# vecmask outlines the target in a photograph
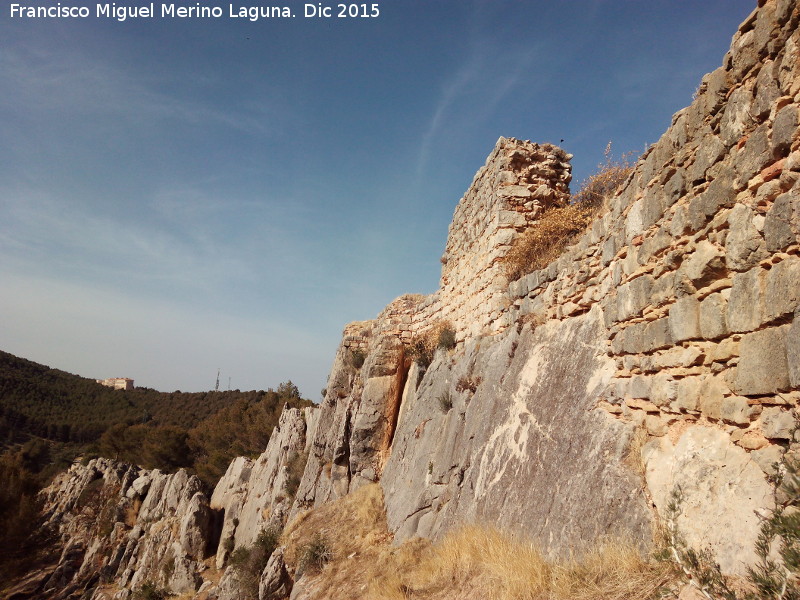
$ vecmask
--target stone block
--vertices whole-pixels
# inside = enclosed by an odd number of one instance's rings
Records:
[[[660,306],[665,304],[676,296],[674,287],[675,273],[673,272],[667,272],[654,281],[650,294],[650,301],[653,306]]]
[[[762,432],[767,439],[778,439],[791,440],[793,431],[799,424],[790,410],[784,410],[778,406],[765,408],[761,414],[760,420]]]
[[[717,339],[727,336],[729,332],[727,328],[726,316],[727,302],[722,293],[715,293],[704,299],[700,304],[700,313],[699,315],[701,336],[705,339]]]
[[[693,164],[689,171],[691,181],[701,181],[705,179],[706,173],[710,167],[723,157],[727,151],[727,147],[723,143],[716,135],[708,134],[701,141]]]
[[[666,422],[660,415],[652,414],[648,414],[645,419],[645,424],[648,434],[655,437],[662,437],[668,432],[668,428]]]
[[[658,373],[651,379],[650,394],[650,400],[659,407],[670,405],[677,397],[677,383],[670,374],[663,373]]]
[[[649,378],[641,376],[637,376],[630,379],[627,386],[626,395],[631,398],[644,399],[650,399],[651,392],[650,391],[650,382]]]
[[[783,454],[783,450],[779,444],[772,444],[751,452],[750,456],[767,476],[774,476],[777,472],[776,467],[781,461]]]
[[[746,272],[733,274],[732,286],[726,314],[728,329],[732,332],[746,332],[756,330],[764,320],[764,291],[766,273],[763,269],[756,267]]]
[[[725,243],[726,255],[726,264],[729,269],[736,271],[746,271],[768,256],[764,240],[753,223],[754,212],[750,208],[742,204],[737,204],[730,213],[728,218],[729,230]]]
[[[700,322],[700,304],[696,297],[692,296],[687,296],[676,301],[669,309],[669,328],[671,337],[676,343],[687,340],[701,337]]]
[[[647,344],[647,352],[669,347],[673,345],[674,341],[670,333],[669,326],[667,318],[661,318],[646,324],[645,331],[645,337]]]
[[[666,228],[663,226],[658,229],[655,235],[649,236],[645,239],[643,243],[639,248],[637,260],[641,264],[646,264],[657,254],[671,245],[673,241],[672,237]]]
[[[767,250],[772,253],[783,249],[797,241],[793,228],[800,229],[796,216],[798,212],[797,208],[800,204],[797,194],[786,193],[777,197],[767,213],[764,228],[764,236]]]
[[[745,144],[734,157],[734,168],[737,174],[740,184],[745,185],[757,174],[768,165],[772,158],[772,154],[770,148],[767,124],[763,124],[751,132]]]
[[[793,138],[797,135],[798,127],[798,108],[796,104],[791,104],[784,107],[776,114],[772,130],[771,150],[773,158],[781,158],[787,156],[790,150]]]
[[[676,207],[676,208],[669,226],[669,232],[674,237],[679,237],[690,231],[690,222],[687,207],[680,205]]]
[[[654,361],[656,367],[661,368],[680,367],[684,368],[692,366],[702,361],[703,354],[700,349],[694,346],[684,347],[680,346],[676,346],[664,352],[656,357]]]
[[[685,192],[686,184],[684,170],[679,168],[669,179],[664,186],[664,194],[662,198],[662,211],[665,211],[682,197]]]
[[[676,398],[671,405],[671,408],[678,411],[694,411],[698,409],[698,403],[700,396],[700,389],[702,381],[702,377],[688,377],[678,380],[677,385]]]
[[[750,422],[750,418],[753,412],[753,408],[748,403],[747,398],[739,396],[733,396],[722,399],[720,414],[722,420],[726,422],[738,425],[745,425]]]
[[[780,92],[778,83],[775,77],[775,65],[773,61],[767,61],[762,66],[756,78],[756,86],[754,100],[752,107],[752,115],[759,120],[762,120],[768,116],[775,102],[780,96]]]
[[[680,267],[678,277],[686,277],[698,289],[725,275],[725,269],[723,261],[723,251],[715,245],[706,240],[701,240],[697,245],[695,249],[684,262]]]
[[[788,389],[790,385],[786,346],[786,337],[788,326],[765,329],[748,334],[740,340],[740,357],[734,382],[734,390],[737,394],[746,395],[758,395],[771,394]]]
[[[720,125],[720,137],[724,144],[729,148],[735,145],[742,136],[747,128],[751,127],[753,120],[749,111],[753,99],[752,92],[743,86],[740,86],[732,92],[725,107]]]
[[[800,388],[800,319],[796,314],[791,326],[788,328],[786,338],[787,358],[791,387],[796,388]]]
[[[720,419],[722,414],[722,404],[726,393],[730,391],[722,377],[710,375],[703,377],[699,389],[699,398],[698,407],[702,414],[711,419]]]
[[[800,303],[800,258],[792,257],[774,265],[767,274],[764,301],[765,321],[769,322],[793,313]]]
[[[624,321],[636,316],[640,316],[644,308],[649,305],[650,299],[650,295],[653,283],[653,278],[648,275],[644,275],[635,279],[619,288],[617,294],[617,320]]]
[[[767,439],[757,431],[748,431],[735,443],[744,448],[750,450],[757,450],[766,447],[769,443]]]

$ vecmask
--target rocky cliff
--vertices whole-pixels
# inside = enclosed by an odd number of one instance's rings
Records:
[[[321,406],[304,412],[288,409],[261,459],[236,459],[209,500],[191,476],[144,471],[102,460],[71,468],[46,491],[48,516],[58,525],[64,550],[57,569],[27,583],[43,597],[78,597],[84,588],[96,597],[126,598],[146,581],[200,598],[237,598],[230,553],[254,545],[260,534],[377,482],[384,492],[386,524],[396,544],[417,536],[435,539],[463,523],[487,523],[521,532],[554,556],[570,553],[605,535],[626,536],[648,549],[661,522],[679,531],[688,546],[707,550],[725,574],[742,574],[752,562],[760,515],[772,505],[771,473],[787,453],[798,454],[797,426],[800,397],[800,32],[800,4],[789,0],[767,0],[739,27],[721,67],[704,78],[691,105],[674,116],[670,128],[641,158],[625,184],[585,234],[550,266],[509,282],[501,262],[520,234],[567,197],[571,156],[554,146],[501,138],[456,208],[444,255],[440,290],[430,296],[402,296],[374,319],[346,326]],[[263,573],[260,597],[286,597],[299,573],[279,548]],[[443,330],[453,333],[450,342],[421,358],[419,347]],[[292,597],[314,597],[308,585]]]

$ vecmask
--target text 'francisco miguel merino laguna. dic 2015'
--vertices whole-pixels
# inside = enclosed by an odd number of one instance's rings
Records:
[[[10,18],[87,18],[91,17],[114,19],[121,22],[128,19],[143,18],[243,18],[253,21],[266,18],[290,18],[296,16],[288,6],[242,6],[230,3],[226,6],[204,5],[198,2],[193,5],[181,5],[173,3],[166,3],[132,6],[113,3],[97,3],[93,9],[87,6],[73,6],[60,3],[45,6],[10,3]],[[331,7],[318,3],[303,5],[302,17],[329,17],[333,16],[362,17],[377,17],[379,13],[378,4],[337,4],[338,14]]]

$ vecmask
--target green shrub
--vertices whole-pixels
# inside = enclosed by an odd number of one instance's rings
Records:
[[[298,566],[298,570],[302,573],[315,573],[320,571],[332,558],[332,553],[328,544],[324,537],[320,533],[316,533],[310,542],[300,549],[300,558]]]
[[[349,353],[349,362],[351,366],[358,370],[362,367],[365,361],[366,357],[365,352],[361,349],[352,349]]]
[[[439,406],[443,413],[447,413],[452,409],[453,403],[451,394],[449,390],[438,396],[438,400]]]
[[[166,600],[170,595],[168,591],[162,588],[157,587],[154,583],[147,581],[139,589],[134,592],[133,596],[134,600]]]
[[[748,569],[749,578],[758,591],[761,598],[790,599],[800,599],[800,460],[787,460],[777,469],[776,486],[776,501],[770,517],[763,522],[756,546],[758,561],[754,567]],[[774,548],[778,549],[779,560],[774,557]]]
[[[271,555],[277,547],[280,536],[280,531],[273,528],[267,528],[262,530],[252,546],[237,548],[231,555],[229,563],[230,567],[235,569],[240,590],[247,598],[257,598],[260,577]]]
[[[446,325],[439,331],[438,342],[438,347],[448,349],[448,350],[454,348],[456,344],[455,332],[451,326]]]

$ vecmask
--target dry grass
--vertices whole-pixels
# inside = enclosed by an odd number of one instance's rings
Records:
[[[321,542],[325,547],[329,555],[327,563],[314,575],[318,580],[315,587],[318,593],[315,597],[337,600],[363,598],[370,581],[376,577],[376,573],[386,562],[387,555],[391,553],[391,538],[387,529],[382,492],[379,484],[370,484],[334,502],[329,503],[301,514],[286,528],[281,541],[286,545],[285,560],[290,569],[295,571],[300,567],[309,548]]]
[[[449,349],[455,346],[455,337],[454,330],[451,323],[445,320],[440,320],[424,331],[413,336],[406,348],[406,354],[422,366],[427,367],[432,361],[437,348],[442,347]]]
[[[433,547],[423,548],[416,561],[405,556],[403,568],[390,568],[391,574],[372,584],[369,597],[378,600],[397,600],[411,598],[431,600],[462,598],[480,598],[486,600],[641,600],[653,597],[668,579],[668,567],[647,562],[632,545],[619,542],[608,542],[587,553],[578,560],[555,562],[546,560],[534,545],[492,528],[472,526],[453,532]]]
[[[313,597],[329,600],[361,599],[378,600],[449,600],[478,598],[488,600],[642,600],[656,597],[656,592],[670,580],[668,564],[648,562],[633,545],[620,542],[605,542],[577,559],[565,561],[550,561],[530,542],[490,527],[472,526],[455,531],[436,544],[417,538],[393,548],[386,526],[381,488],[373,483],[346,497],[303,514],[288,527],[284,535],[287,563],[292,570],[296,569],[305,547],[318,535],[325,540],[332,559],[317,573],[307,573],[305,577],[312,577]]]
[[[565,248],[584,232],[604,209],[609,198],[613,196],[620,188],[634,168],[629,155],[625,155],[618,161],[611,157],[611,141],[604,151],[605,161],[598,166],[598,171],[582,182],[579,191],[571,197],[567,205],[553,208],[544,212],[540,220],[516,239],[503,261],[506,274],[510,280],[515,280],[531,272],[545,267],[562,253]]]
[[[636,428],[631,437],[627,451],[624,460],[625,464],[634,472],[644,480],[646,473],[646,465],[642,453],[643,448],[649,438],[647,430],[642,426]]]

